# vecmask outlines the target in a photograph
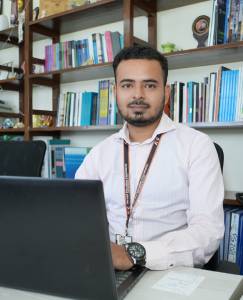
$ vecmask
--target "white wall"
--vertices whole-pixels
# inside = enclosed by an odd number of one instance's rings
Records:
[[[211,16],[211,1],[204,1],[204,2],[158,13],[158,34],[157,39],[159,51],[161,43],[174,42],[179,49],[195,48],[198,42],[193,38],[191,27],[195,18],[200,15],[206,15]],[[225,156],[224,176],[226,191],[243,191],[243,129],[204,129],[203,131],[209,135],[212,139],[220,144],[224,150]],[[173,70],[169,72],[169,81],[180,80],[186,81],[189,80],[201,80],[212,71],[217,70],[218,65],[211,66]],[[63,137],[71,138],[73,145],[93,146],[115,131],[92,131],[86,132],[63,134]],[[103,32],[106,30],[116,30],[123,31],[123,25],[121,21],[116,23],[110,24],[62,36],[61,41],[83,38],[94,32]],[[35,88],[33,93],[34,107],[42,109],[51,109],[51,94],[50,89],[41,87],[42,88]],[[97,81],[88,81],[62,85],[60,91],[74,91],[81,92],[85,90],[97,90]],[[135,35],[147,41],[146,18],[142,17],[136,20],[135,25]],[[33,52],[36,57],[44,58],[44,45],[50,44],[50,40],[45,40],[34,43]],[[11,56],[11,59],[16,58],[16,49],[12,48],[8,50],[1,51],[0,63],[7,61]],[[240,66],[242,62],[227,65],[236,68]],[[0,99],[7,96],[7,92],[0,92]],[[12,102],[15,96],[15,103],[17,103],[17,95],[11,95]]]

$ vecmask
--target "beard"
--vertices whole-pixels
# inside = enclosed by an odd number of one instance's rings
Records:
[[[152,124],[158,121],[162,116],[164,108],[164,100],[163,100],[157,112],[152,116],[148,118],[144,117],[144,113],[142,112],[135,112],[133,116],[126,115],[118,108],[119,113],[128,124],[138,127],[144,127],[148,125]],[[128,104],[128,107],[132,105],[142,105],[146,108],[150,108],[150,105],[142,100],[133,100],[132,102]]]

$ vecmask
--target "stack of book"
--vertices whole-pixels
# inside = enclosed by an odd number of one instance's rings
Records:
[[[43,176],[51,179],[56,178],[74,178],[76,171],[83,161],[85,157],[91,149],[90,147],[75,147],[71,146],[71,141],[68,139],[48,139],[46,142],[47,148],[44,166],[46,169],[42,171]]]
[[[115,55],[124,47],[123,36],[117,31],[113,32],[109,31],[104,32],[106,33],[94,33],[87,39],[67,41],[46,46],[45,49],[45,60],[44,71],[48,72],[56,70],[79,67],[80,66],[90,64],[96,64],[108,62],[112,62]]]
[[[243,40],[243,0],[212,0],[212,13],[209,32],[208,45],[209,46],[217,44],[229,43]]]
[[[114,80],[102,80],[98,82],[98,92],[88,92],[88,91],[81,93],[69,92],[60,94],[58,107],[57,122],[56,127],[68,126],[79,126],[102,125],[110,125],[121,124],[122,120],[118,114],[114,91]]]
[[[243,250],[242,252],[243,246],[243,209],[237,208],[233,208],[227,207],[224,212],[225,224],[225,234],[223,239],[220,244],[220,260],[228,261],[234,263],[238,265],[240,269],[240,274],[243,275]]]
[[[64,160],[66,173],[65,177],[68,178],[74,178],[77,170],[82,163],[85,157],[88,153],[90,150],[90,148],[86,147],[65,147],[64,152]]]
[[[243,69],[230,70],[222,65],[218,70],[218,72],[213,72],[207,77],[205,77],[203,82],[196,82],[192,81],[184,83],[182,82],[175,82],[171,84],[170,107],[170,115],[173,120],[177,122],[191,123],[192,122],[226,122],[243,121],[243,96],[242,92],[243,82]]]

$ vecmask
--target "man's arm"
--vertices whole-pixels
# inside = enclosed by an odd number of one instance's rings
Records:
[[[155,269],[161,270],[170,268],[174,266],[192,266],[205,264],[211,257],[219,246],[220,239],[223,237],[224,230],[223,201],[224,194],[223,181],[217,153],[213,144],[208,137],[200,136],[192,143],[188,168],[189,194],[189,208],[187,212],[187,228],[177,231],[170,232],[155,241],[142,242],[138,241],[145,247],[147,261],[146,266],[151,269]]]

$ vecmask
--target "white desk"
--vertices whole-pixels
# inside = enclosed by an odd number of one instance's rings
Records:
[[[167,271],[148,271],[144,276],[129,293],[125,298],[125,300],[201,300],[239,300],[243,294],[243,276],[233,275],[190,268],[182,268],[177,268]],[[197,288],[188,296],[178,293],[178,288],[173,290],[171,293],[163,290],[155,289],[154,285],[160,281],[171,275],[171,271],[180,276],[182,275],[195,276],[195,278],[201,279],[201,281]],[[0,300],[63,300],[68,298],[57,297],[22,291],[0,287]]]

